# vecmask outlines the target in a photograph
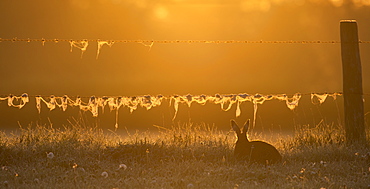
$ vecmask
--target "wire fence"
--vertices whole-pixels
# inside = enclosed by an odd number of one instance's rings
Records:
[[[151,48],[155,43],[164,44],[174,44],[178,43],[197,44],[253,44],[341,44],[341,41],[335,40],[280,40],[282,41],[277,40],[273,41],[265,40],[112,40],[90,39],[46,39],[42,38],[34,39],[27,38],[27,39],[16,38],[0,38],[0,42],[41,42],[43,45],[47,42],[59,43],[60,42],[69,42],[71,46],[71,52],[73,47],[79,48],[82,52],[86,51],[89,42],[97,42],[98,44],[97,59],[99,54],[100,48],[105,44],[109,46],[113,45],[115,43],[135,43],[142,44],[146,46]],[[342,92],[334,92],[330,93],[326,92],[322,92],[318,93],[298,93],[302,96],[317,94],[333,94],[342,95]],[[365,41],[359,40],[358,43],[361,44],[370,44],[370,41]],[[0,98],[6,98],[14,95],[1,95],[0,93]],[[79,96],[72,97],[73,98],[92,98],[87,96],[83,97]],[[370,96],[370,93],[364,93],[359,95]],[[41,97],[40,95],[32,96],[26,95],[29,97]],[[109,96],[109,98],[116,98],[119,96]],[[292,96],[296,94],[285,94],[283,95]],[[174,96],[168,96],[164,98],[171,98]],[[46,98],[49,96],[43,96]]]
[[[4,39],[0,37],[0,42],[39,42],[43,43],[48,42],[52,42],[56,43],[61,42],[100,42],[105,41],[103,42],[124,43],[141,43],[139,44],[145,43],[149,44],[156,43],[164,44],[185,43],[190,43],[190,44],[194,43],[217,44],[232,44],[236,43],[249,44],[340,44],[341,42],[337,40],[277,40],[273,41],[267,40],[112,40],[90,39],[43,39],[45,38],[38,39],[34,39],[26,38],[28,39],[10,38]],[[362,43],[366,44],[370,43],[370,41],[365,41],[359,40],[358,43],[362,44]]]
[[[342,96],[344,92],[323,92],[321,93],[306,93],[284,94],[272,94],[268,95],[256,94],[252,95],[245,93],[241,94],[207,95],[177,95],[165,96],[161,95],[153,96],[149,95],[125,97],[123,96],[104,96],[100,97],[92,96],[88,97],[74,96],[53,96],[29,95],[25,93],[19,96],[11,95],[0,95],[0,102],[7,101],[8,106],[15,107],[20,109],[29,102],[29,98],[32,97],[36,99],[36,106],[39,112],[41,111],[41,103],[43,102],[50,111],[58,107],[65,111],[68,106],[73,107],[78,107],[82,110],[91,112],[95,118],[98,116],[99,108],[103,110],[105,106],[109,106],[110,110],[116,110],[118,115],[118,110],[122,107],[128,107],[131,112],[135,110],[140,106],[148,110],[154,107],[161,105],[162,100],[168,100],[170,104],[175,110],[173,119],[175,119],[177,114],[180,102],[186,104],[190,107],[192,103],[204,104],[209,103],[220,104],[222,110],[226,111],[230,110],[233,105],[236,104],[236,117],[240,116],[241,112],[240,107],[241,103],[248,101],[254,103],[254,117],[256,117],[257,105],[262,104],[266,101],[275,99],[281,101],[285,101],[286,105],[290,110],[294,110],[297,106],[302,96],[310,96],[312,104],[320,104],[324,103],[327,97],[331,97],[335,100],[338,96]],[[192,44],[341,44],[341,41],[333,40],[295,40],[275,41],[253,40],[255,41],[245,40],[112,40],[90,39],[80,39],[76,40],[70,39],[29,39],[21,39],[17,38],[7,39],[0,38],[0,42],[41,42],[43,46],[47,42],[59,43],[60,42],[70,42],[71,52],[74,47],[79,48],[83,53],[87,48],[90,42],[96,42],[98,46],[96,59],[99,55],[100,49],[103,45],[111,46],[115,43],[136,43],[141,44],[151,49],[154,43],[163,44],[177,44],[181,43]],[[363,41],[359,40],[358,44],[369,44],[370,41]],[[370,94],[359,94],[359,95],[370,96]],[[118,127],[117,119],[116,121],[116,127]]]

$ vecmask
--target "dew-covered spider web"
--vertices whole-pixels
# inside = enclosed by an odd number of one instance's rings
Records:
[[[8,106],[13,107],[19,108],[19,109],[23,108],[26,104],[27,102],[28,104],[29,100],[28,94],[25,93],[23,94],[22,95],[18,97],[13,95],[10,95],[6,97],[0,97],[0,101],[7,101],[8,105]]]
[[[87,50],[88,44],[89,46],[88,40],[82,40],[74,41],[76,40],[71,40],[69,41],[70,45],[70,52],[74,51],[73,50],[73,47],[77,48],[81,50],[81,59],[83,55],[83,53]]]
[[[96,59],[98,59],[100,52],[101,48],[105,45],[109,46],[110,48],[114,43],[114,41],[104,41],[98,40],[97,43],[98,43],[97,54]]]
[[[128,108],[131,114],[140,107],[149,110],[157,106],[161,106],[163,101],[168,101],[170,106],[174,108],[174,113],[173,120],[176,119],[180,104],[185,104],[190,108],[193,103],[196,103],[202,105],[209,103],[220,105],[221,110],[226,111],[231,110],[234,105],[236,106],[235,115],[238,118],[242,113],[240,105],[245,102],[251,102],[254,108],[253,127],[255,124],[258,106],[268,101],[273,100],[285,101],[287,108],[293,110],[297,107],[302,96],[299,92],[293,95],[280,94],[270,95],[256,94],[252,95],[245,93],[241,94],[217,94],[213,96],[207,95],[193,95],[189,94],[185,95],[179,95],[165,96],[161,95],[153,96],[149,95],[128,97],[122,96],[110,97],[106,96],[100,97],[92,96],[87,99],[89,100],[82,100],[81,96],[74,97],[70,97],[66,95],[60,97],[52,95],[48,97],[40,96],[35,96],[36,107],[40,114],[43,102],[50,111],[59,108],[63,111],[66,111],[68,107],[78,107],[81,111],[91,112],[93,117],[99,117],[99,108],[103,114],[106,106],[108,106],[110,111],[116,111],[116,122],[115,127],[118,128],[118,113],[120,108]],[[29,101],[30,96],[26,93],[19,96],[10,95],[5,97],[0,97],[0,101],[7,101],[9,107],[15,107],[20,109],[26,105]],[[343,93],[325,93],[319,94],[315,93],[311,93],[311,102],[314,104],[323,104],[329,95],[335,100],[337,96],[341,96]]]

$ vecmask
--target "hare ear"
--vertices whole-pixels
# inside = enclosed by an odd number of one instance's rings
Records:
[[[235,121],[233,120],[231,120],[231,124],[232,128],[238,135],[241,134],[241,131],[239,127]]]
[[[250,123],[250,119],[248,119],[245,124],[243,128],[243,133],[247,133],[249,128]]]

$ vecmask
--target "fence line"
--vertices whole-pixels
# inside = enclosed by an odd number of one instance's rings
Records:
[[[363,108],[364,100],[363,94],[362,83],[362,74],[359,48],[359,44],[368,44],[370,41],[361,41],[358,37],[357,20],[340,20],[340,41],[334,40],[329,41],[311,40],[266,41],[262,40],[257,41],[239,40],[111,40],[89,39],[76,40],[70,39],[18,39],[17,37],[10,39],[4,39],[0,38],[0,42],[41,42],[43,46],[47,42],[70,42],[71,52],[74,46],[82,51],[81,57],[86,50],[90,42],[97,42],[98,46],[97,54],[96,58],[98,59],[100,48],[104,45],[112,46],[115,43],[139,43],[151,49],[154,43],[168,44],[179,43],[232,44],[230,43],[249,44],[341,44],[341,48],[343,75],[343,92],[330,94],[326,93],[321,94],[311,93],[311,100],[314,104],[313,98],[320,104],[324,102],[328,96],[332,96],[335,100],[337,95],[344,96],[344,107],[346,138],[349,143],[353,142],[362,142],[366,141],[366,136],[364,120],[364,112]],[[160,105],[164,96],[160,96],[153,97],[149,95],[136,97],[102,97],[97,98],[94,96],[90,97],[87,104],[82,102],[81,97],[77,97],[75,101],[65,95],[61,97],[50,96],[48,100],[40,96],[36,96],[36,105],[39,113],[41,109],[41,102],[44,102],[50,110],[58,106],[65,111],[68,106],[77,106],[82,110],[91,112],[95,118],[98,116],[98,108],[104,108],[107,104],[111,110],[116,110],[116,129],[118,126],[118,111],[121,106],[130,108],[131,112],[139,106],[149,109],[156,106]],[[236,117],[241,116],[240,103],[247,101],[254,103],[254,121],[253,126],[255,125],[257,105],[263,103],[267,100],[278,99],[276,100],[285,101],[287,106],[290,110],[294,110],[303,94],[297,93],[290,97],[286,94],[272,95],[263,95],[257,94],[253,95],[245,94],[220,95],[210,96],[203,95],[197,96],[190,95],[181,96],[175,95],[170,97],[170,105],[172,102],[175,109],[174,119],[176,117],[179,103],[185,103],[190,107],[191,103],[196,102],[200,104],[204,104],[208,102],[212,102],[216,104],[221,104],[221,109],[226,111],[230,109],[233,104],[236,104]],[[9,106],[21,108],[29,101],[29,95],[25,93],[18,97],[11,95],[4,98],[0,97],[0,101],[7,100]],[[20,104],[14,104],[15,101]]]
[[[170,106],[173,106],[175,111],[173,119],[176,118],[180,103],[187,104],[189,108],[193,102],[203,105],[209,103],[220,104],[222,110],[227,111],[231,109],[234,104],[236,104],[236,117],[240,117],[241,113],[240,104],[247,101],[252,102],[254,106],[254,127],[258,105],[267,101],[275,99],[281,101],[285,101],[286,105],[290,110],[294,110],[297,106],[301,97],[309,95],[313,104],[321,104],[325,102],[327,97],[331,97],[335,100],[337,96],[342,96],[344,92],[337,92],[331,93],[323,92],[321,93],[305,93],[264,95],[260,94],[250,95],[246,93],[242,94],[229,94],[223,95],[217,94],[213,96],[205,95],[192,95],[190,94],[181,96],[179,95],[165,96],[161,95],[153,96],[147,95],[126,97],[122,96],[108,96],[98,97],[92,96],[88,97],[74,96],[70,97],[66,95],[59,97],[53,96],[29,95],[25,93],[19,96],[9,95],[0,95],[0,101],[7,101],[9,107],[23,108],[29,101],[30,96],[36,98],[36,106],[40,114],[42,101],[50,111],[58,107],[65,111],[68,106],[73,107],[79,107],[80,110],[92,112],[93,117],[97,117],[99,113],[99,107],[103,112],[106,105],[111,111],[116,110],[116,123],[115,127],[118,128],[118,110],[122,107],[128,107],[131,113],[140,106],[148,110],[161,104],[164,99],[169,101]],[[207,40],[108,40],[90,39],[78,40],[56,39],[20,39],[16,38],[10,39],[4,39],[0,38],[0,42],[42,42],[43,46],[47,42],[69,42],[71,47],[71,52],[73,47],[79,48],[82,52],[86,51],[89,42],[98,42],[97,59],[101,47],[106,44],[110,46],[117,42],[126,43],[138,43],[151,48],[154,43],[170,44],[173,43],[195,43],[218,44],[243,43],[246,44],[340,44],[340,41],[322,41],[318,40],[308,41],[262,41],[264,40],[256,41],[220,40],[215,40],[211,41]],[[358,41],[358,43],[370,43],[370,41]],[[82,101],[82,97],[89,100],[86,102]],[[370,96],[370,94],[356,94],[359,95]]]

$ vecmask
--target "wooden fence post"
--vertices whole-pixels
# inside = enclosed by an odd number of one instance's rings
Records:
[[[360,58],[359,45],[358,33],[356,20],[341,20],[340,23],[341,51],[342,60],[343,82],[344,111],[346,139],[348,143],[358,142],[362,142],[366,141],[366,137],[364,119],[363,91],[362,84],[362,71]]]

